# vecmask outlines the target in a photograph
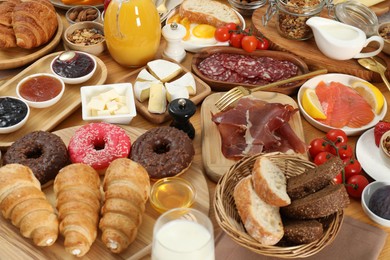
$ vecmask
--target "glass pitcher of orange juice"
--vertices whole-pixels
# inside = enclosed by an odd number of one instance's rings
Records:
[[[154,58],[159,47],[161,35],[161,27],[159,15],[153,0],[112,0],[105,11],[104,24],[104,31],[107,47],[110,54],[116,62],[122,65],[132,67],[137,67],[142,66]]]

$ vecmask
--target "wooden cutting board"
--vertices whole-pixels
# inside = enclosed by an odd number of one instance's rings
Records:
[[[356,59],[345,60],[345,61],[334,60],[323,55],[317,47],[313,36],[311,39],[304,41],[293,40],[282,37],[277,31],[276,26],[276,15],[273,16],[266,26],[263,26],[262,22],[262,18],[267,9],[268,5],[267,5],[254,11],[252,18],[252,25],[255,30],[263,34],[270,42],[270,48],[274,50],[284,51],[292,53],[300,57],[311,67],[323,67],[327,69],[329,73],[342,73],[356,76],[371,82],[383,82],[378,74],[367,70],[358,64]],[[390,66],[390,57],[385,54],[382,51],[378,56],[382,57],[387,63],[388,67]],[[390,72],[388,68],[386,76],[390,77]],[[324,11],[322,16],[325,16]]]
[[[209,96],[203,101],[201,109],[202,144],[202,156],[204,167],[208,176],[212,181],[217,182],[220,178],[231,166],[237,162],[237,161],[225,158],[221,151],[221,138],[219,132],[215,123],[211,121],[212,114],[219,112],[215,105],[216,101],[225,93],[216,93]],[[268,102],[287,104],[291,104],[294,108],[298,108],[297,103],[289,96],[280,93],[272,92],[259,91],[252,94],[252,96]],[[302,123],[300,113],[296,112],[292,117],[289,122],[292,128],[299,138],[304,141],[304,136]],[[306,154],[302,156],[306,159]]]
[[[152,234],[154,223],[160,214],[154,210],[148,201],[146,205],[146,212],[144,213],[142,225],[140,226],[136,240],[122,253],[118,255],[110,253],[100,239],[101,232],[98,233],[98,237],[87,254],[81,258],[74,257],[65,251],[63,244],[64,240],[61,235],[55,244],[49,247],[38,247],[33,244],[30,239],[23,238],[20,234],[18,228],[14,227],[10,222],[2,217],[0,217],[0,259],[89,259],[93,260],[100,259],[131,259],[131,256],[148,246],[152,241]],[[197,195],[193,207],[208,215],[209,211],[209,194],[206,180],[202,171],[202,166],[194,162],[189,169],[180,176],[191,182],[196,188]],[[67,146],[71,137],[78,127],[69,128],[53,132],[62,138]],[[133,141],[145,131],[145,130],[128,126],[122,126]],[[42,189],[53,206],[55,205],[55,197],[53,192],[52,185]]]

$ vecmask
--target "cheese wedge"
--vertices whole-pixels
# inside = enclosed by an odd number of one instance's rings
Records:
[[[135,96],[138,101],[143,102],[149,98],[150,88],[151,84],[154,83],[159,83],[159,81],[152,82],[148,81],[136,81],[134,85],[134,92]]]
[[[148,67],[152,75],[159,79],[159,80],[163,82],[167,82],[169,81],[178,75],[182,72],[182,67],[177,64],[176,63],[161,59],[159,59],[147,63],[147,67]]]
[[[152,83],[150,87],[150,92],[148,106],[148,111],[151,113],[155,113],[160,114],[165,113],[167,105],[166,94],[166,90],[163,84],[161,83]]]
[[[136,79],[136,81],[158,81],[157,77],[156,79],[152,74],[150,74],[146,68],[145,68],[141,70],[138,75]]]
[[[195,95],[196,93],[196,84],[195,79],[191,72],[188,72],[176,80],[171,82],[170,83],[174,85],[181,86],[187,88],[190,95]]]
[[[165,85],[168,103],[175,99],[182,98],[189,98],[189,94],[188,90],[189,89],[184,86],[181,86],[166,82]]]

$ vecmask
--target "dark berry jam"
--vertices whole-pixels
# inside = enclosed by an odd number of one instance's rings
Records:
[[[76,78],[84,76],[88,74],[93,70],[94,66],[94,61],[90,57],[85,54],[73,51],[74,55],[69,55],[69,59],[61,59],[62,55],[55,60],[53,64],[53,71],[58,75],[65,78]]]
[[[0,127],[9,127],[15,125],[21,121],[26,117],[28,109],[26,104],[21,101],[20,100],[8,97],[0,97]]]

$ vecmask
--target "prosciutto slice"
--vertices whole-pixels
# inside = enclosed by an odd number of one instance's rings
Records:
[[[290,105],[286,105],[278,103],[270,103],[249,97],[239,99],[236,107],[224,112],[220,112],[212,115],[212,121],[216,123],[222,139],[222,152],[225,157],[231,159],[238,159],[244,156],[264,152],[271,152],[278,151],[285,152],[292,150],[298,153],[303,153],[307,151],[307,145],[297,136],[288,123],[291,117],[297,110]]]

